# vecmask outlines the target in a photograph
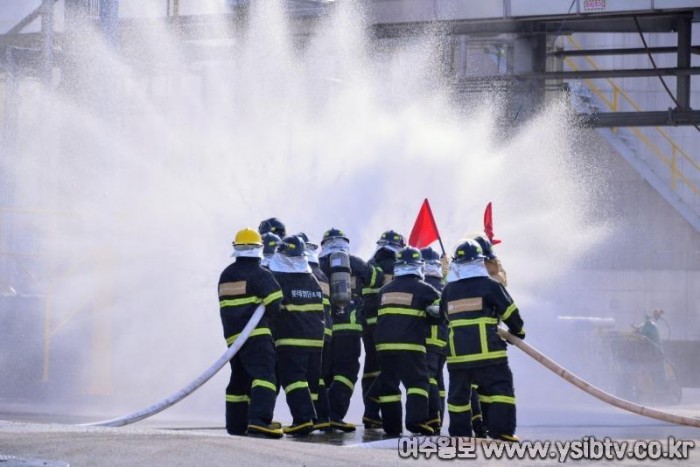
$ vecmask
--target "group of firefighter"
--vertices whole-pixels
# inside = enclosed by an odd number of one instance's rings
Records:
[[[218,286],[221,319],[227,344],[232,346],[261,303],[265,312],[243,346],[231,361],[231,378],[226,390],[226,427],[228,434],[271,437],[306,436],[315,430],[353,432],[357,427],[345,420],[359,374],[362,345],[365,353],[361,384],[364,407],[363,424],[366,429],[383,429],[388,437],[402,436],[404,424],[401,383],[405,390],[405,427],[409,432],[422,435],[440,434],[445,410],[449,411],[449,435],[454,436],[473,436],[515,441],[516,413],[512,374],[507,362],[506,343],[496,331],[502,321],[513,335],[525,337],[520,313],[506,289],[506,275],[485,234],[459,242],[451,261],[431,248],[417,249],[406,245],[404,236],[392,230],[381,233],[374,256],[367,262],[350,253],[350,241],[343,231],[333,227],[325,232],[319,246],[303,233],[288,236],[284,224],[276,217],[262,221],[257,231],[249,228],[237,232],[233,244],[235,261],[222,272]],[[272,420],[278,391],[283,390],[294,421],[288,427]],[[445,363],[450,374],[446,405],[443,373]]]

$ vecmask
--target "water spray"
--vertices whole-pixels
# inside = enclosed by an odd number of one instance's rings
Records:
[[[246,342],[251,333],[255,328],[264,314],[265,308],[262,303],[257,308],[247,324],[241,333],[235,341],[218,360],[199,376],[185,387],[162,400],[150,406],[143,409],[121,417],[98,422],[82,424],[80,426],[95,426],[118,427],[130,424],[150,417],[176,404],[194,392],[215,375],[224,365],[230,361]]]

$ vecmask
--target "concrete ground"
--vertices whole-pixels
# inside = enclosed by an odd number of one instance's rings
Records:
[[[353,434],[314,434],[307,438],[275,440],[228,436],[223,428],[221,419],[207,420],[164,418],[160,415],[128,426],[117,428],[82,426],[78,424],[107,418],[51,409],[46,405],[39,407],[7,400],[0,400],[0,431],[0,467],[131,466],[222,466],[227,465],[264,466],[336,466],[405,465],[410,462],[444,463],[435,456],[430,459],[408,460],[400,458],[397,451],[398,440],[384,440],[380,432],[359,430]],[[694,440],[695,446],[688,459],[673,464],[700,465],[700,429],[667,424],[604,406],[570,406],[564,407],[519,407],[519,419],[538,422],[519,426],[517,433],[522,440],[537,441],[577,441],[589,436],[601,441],[606,437],[616,440],[659,440],[665,443],[670,435],[679,440]],[[700,403],[697,394],[688,394],[685,404],[658,408],[689,417],[700,418]],[[527,464],[558,464],[557,460],[538,460],[526,459],[515,463]],[[473,465],[493,465],[503,461],[479,459]],[[619,461],[595,461],[600,465],[614,464],[621,465]],[[671,461],[655,460],[653,465],[663,465]],[[621,464],[636,465],[637,461],[625,460]]]
[[[405,465],[409,462],[436,463],[445,462],[436,458],[415,460],[401,459],[397,452],[397,440],[384,440],[376,433],[337,434],[329,435],[315,434],[304,440],[272,440],[228,436],[222,428],[143,428],[135,425],[117,428],[91,427],[61,424],[50,424],[0,421],[0,467],[35,466],[55,467],[76,466],[222,466],[226,465],[265,466],[342,466]],[[663,425],[651,425],[634,428],[642,437],[626,438],[618,435],[629,433],[630,427],[582,427],[584,432],[601,439],[605,436],[613,436],[615,440],[649,438],[653,433],[660,440],[672,435],[680,439],[688,439],[694,433],[696,449],[691,450],[689,459],[680,462],[691,466],[700,463],[700,429],[686,429]],[[529,433],[535,434],[538,439],[556,439],[558,435],[574,434],[569,430],[553,427],[535,427],[521,430],[521,438]],[[551,460],[523,460],[524,464],[558,464]],[[493,464],[496,460],[489,461],[481,459],[472,465]],[[663,461],[654,461],[654,465],[664,465]],[[599,461],[600,466],[613,462]],[[636,462],[626,461],[630,466]]]

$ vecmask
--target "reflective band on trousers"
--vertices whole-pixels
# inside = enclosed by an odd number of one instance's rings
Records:
[[[379,351],[405,350],[417,351],[425,353],[426,351],[425,346],[416,344],[382,343],[376,345],[376,349]]]
[[[503,358],[507,357],[507,351],[496,351],[494,352],[483,353],[459,356],[447,356],[447,363],[460,363],[477,361],[491,359],[499,358]]]
[[[255,328],[251,333],[249,337],[252,337],[262,335],[272,335],[270,328]],[[232,345],[238,337],[240,333],[234,335],[227,338],[226,341],[228,345]]]
[[[378,312],[378,316],[391,315],[403,315],[419,317],[425,317],[427,313],[423,310],[412,309],[406,308],[389,307],[385,308],[380,308]]]
[[[430,397],[429,396],[428,391],[425,390],[421,388],[417,388],[413,387],[414,388],[408,388],[407,391],[407,396],[413,394],[423,396],[426,398]]]
[[[362,291],[362,295],[364,295],[375,294],[379,292],[380,288],[363,288]]]
[[[335,375],[333,379],[335,381],[337,381],[345,385],[352,391],[354,390],[354,384],[349,379],[344,376],[340,375]]]
[[[276,392],[278,390],[277,389],[276,385],[271,382],[264,380],[259,379],[255,379],[252,383],[252,388],[258,387],[264,387]]]
[[[318,401],[319,397],[318,393],[311,393],[311,397],[312,401]]]
[[[377,371],[375,372],[364,373],[363,375],[363,379],[366,378],[373,378],[379,376],[380,372],[381,371]]]
[[[246,403],[250,401],[250,399],[248,395],[226,395],[226,402],[237,403]]]
[[[448,402],[447,407],[449,412],[453,412],[458,413],[467,412],[471,411],[471,404],[462,405],[450,404]]]
[[[502,403],[515,405],[516,401],[514,397],[510,396],[497,395],[489,396],[479,395],[480,402],[489,403]]]
[[[434,378],[429,378],[429,384],[436,385],[438,384],[437,380]]]
[[[367,324],[375,325],[377,322],[377,317],[374,317],[366,319]]]
[[[379,398],[379,402],[382,403],[397,403],[395,402],[401,403],[401,396],[399,393],[398,395],[380,396]]]
[[[309,339],[300,339],[289,338],[285,339],[279,339],[275,341],[275,346],[288,346],[311,347],[323,347],[323,340]]]
[[[284,388],[286,394],[290,392],[297,389],[307,388],[308,390],[308,382],[306,381],[298,381],[289,385]]]
[[[332,329],[328,328],[325,328],[324,331],[324,335],[332,336]]]

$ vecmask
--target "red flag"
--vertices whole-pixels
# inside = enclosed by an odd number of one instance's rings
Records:
[[[440,239],[440,237],[427,197],[421,207],[409,237],[409,245],[420,249],[426,247],[435,241]]]
[[[485,210],[484,217],[484,231],[493,245],[497,245],[502,241],[494,238],[493,225],[492,208],[492,204],[493,203],[489,202]]]

